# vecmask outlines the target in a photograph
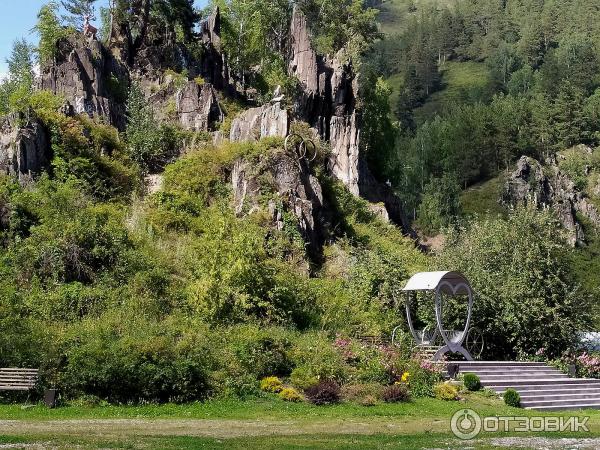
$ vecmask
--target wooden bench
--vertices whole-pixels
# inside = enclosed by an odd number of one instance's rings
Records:
[[[28,391],[34,389],[39,379],[39,369],[17,368],[0,368],[0,391]]]

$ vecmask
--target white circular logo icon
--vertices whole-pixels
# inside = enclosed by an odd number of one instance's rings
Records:
[[[455,436],[461,439],[466,440],[473,439],[480,433],[482,426],[482,421],[480,416],[474,411],[470,409],[460,409],[452,416],[451,423],[451,429]]]

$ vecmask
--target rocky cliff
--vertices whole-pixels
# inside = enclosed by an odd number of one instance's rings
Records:
[[[533,204],[541,208],[548,207],[554,210],[568,234],[568,241],[570,245],[574,246],[585,242],[585,234],[578,215],[582,216],[596,226],[600,228],[600,213],[585,194],[576,188],[575,184],[565,172],[560,169],[556,159],[551,160],[548,165],[543,165],[535,159],[523,155],[518,161],[516,169],[510,175],[505,185],[501,202],[512,207],[518,204]],[[584,147],[578,151],[592,151]]]
[[[254,141],[267,137],[288,137],[294,122],[306,122],[319,140],[332,150],[326,166],[332,176],[344,183],[351,192],[374,203],[373,208],[377,213],[409,230],[400,202],[391,189],[374,178],[361,154],[361,115],[359,105],[359,82],[351,61],[341,52],[333,57],[318,55],[312,47],[310,29],[303,13],[295,7],[290,24],[288,75],[298,78],[299,95],[289,99],[279,92],[266,104],[254,104],[239,91],[229,73],[227,58],[221,47],[221,16],[218,8],[202,23],[198,34],[192,38],[202,51],[193,54],[175,38],[174,32],[159,33],[148,10],[148,0],[136,3],[132,22],[113,29],[107,47],[95,39],[78,34],[58,41],[55,62],[43,67],[36,87],[48,90],[65,98],[65,112],[69,114],[88,114],[123,131],[126,126],[126,99],[132,81],[140,85],[159,121],[178,125],[185,130],[213,134],[213,141]],[[282,228],[283,212],[292,213],[312,255],[317,255],[327,233],[322,189],[308,162],[283,151],[277,158],[266,161],[259,167],[249,167],[247,161],[238,160],[232,174],[236,213],[247,214],[256,202],[257,183],[261,175],[267,174],[280,201],[268,205],[275,225]],[[50,141],[41,123],[33,121],[23,128],[5,126],[1,133],[0,170],[21,176],[35,175],[50,164]],[[225,120],[224,97],[234,97],[250,107],[234,117],[229,117],[231,126],[225,134],[221,127]]]
[[[29,180],[36,175],[49,168],[51,159],[51,149],[49,133],[43,124],[37,119],[28,120],[21,116],[11,116],[3,119],[0,124],[0,173],[16,176],[22,182]]]
[[[38,81],[38,88],[48,90],[65,98],[73,107],[76,114],[86,113],[91,116],[98,116],[122,131],[126,126],[125,104],[129,82],[129,73],[126,66],[113,56],[101,43],[94,39],[89,39],[79,34],[60,40],[57,44],[57,54],[54,64],[43,66]]]
[[[388,217],[406,231],[410,232],[409,222],[404,213],[401,202],[390,187],[377,181],[369,169],[368,165],[361,154],[361,114],[359,106],[359,75],[355,73],[352,62],[345,57],[345,53],[341,51],[333,57],[325,57],[317,54],[313,49],[310,38],[310,31],[306,18],[299,8],[295,7],[293,12],[290,33],[290,51],[289,74],[297,78],[301,87],[301,92],[294,105],[294,114],[309,123],[323,140],[329,142],[331,149],[331,157],[328,164],[331,174],[345,184],[352,193],[374,203],[382,204],[386,210],[384,216]]]

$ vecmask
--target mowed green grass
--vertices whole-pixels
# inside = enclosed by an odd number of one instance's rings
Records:
[[[383,404],[367,407],[349,403],[327,406],[313,406],[305,403],[295,404],[286,403],[272,396],[244,401],[234,400],[222,400],[182,405],[108,406],[98,407],[68,406],[50,410],[40,405],[24,408],[20,405],[0,405],[0,446],[7,445],[14,447],[30,445],[39,448],[149,448],[172,449],[178,448],[281,449],[316,448],[322,449],[395,448],[411,449],[424,448],[472,448],[481,449],[504,448],[491,440],[499,437],[514,436],[524,437],[533,435],[509,433],[482,434],[474,441],[464,443],[453,436],[450,430],[450,419],[457,410],[471,408],[483,416],[525,416],[541,415],[537,412],[507,407],[496,397],[477,394],[464,394],[463,401],[449,402],[427,398],[399,404]],[[568,434],[540,433],[534,435],[557,439],[562,437],[587,438],[598,436],[600,431],[600,411],[582,411],[574,413],[544,414],[554,416],[589,416],[590,433]]]

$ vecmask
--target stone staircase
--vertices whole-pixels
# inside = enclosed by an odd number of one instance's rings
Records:
[[[500,395],[504,393],[507,388],[512,388],[518,391],[521,397],[521,404],[524,408],[547,411],[554,411],[574,409],[600,409],[600,379],[572,378],[558,370],[542,362],[505,362],[483,361],[462,361],[458,363],[460,373],[472,372],[478,375],[483,386],[493,390]]]

